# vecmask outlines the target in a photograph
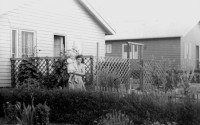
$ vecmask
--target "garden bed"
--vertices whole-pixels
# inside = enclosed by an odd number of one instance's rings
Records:
[[[149,95],[139,95],[133,94],[122,97],[116,96],[116,94],[109,93],[93,92],[88,91],[86,92],[78,91],[60,90],[56,89],[52,90],[39,89],[35,89],[31,91],[15,89],[12,90],[8,89],[0,89],[0,106],[1,104],[0,113],[1,111],[0,117],[4,117],[2,106],[2,104],[8,101],[14,103],[17,101],[21,102],[25,102],[25,104],[31,104],[31,96],[33,96],[35,105],[46,102],[50,109],[50,122],[55,124],[60,123],[66,123],[82,125],[88,125],[93,124],[93,122],[101,117],[114,110],[120,111],[127,115],[134,123],[136,125],[141,125],[147,120],[154,122],[158,121],[162,123],[171,122],[175,122],[181,125],[200,125],[200,103],[195,103],[189,100],[178,103],[168,101],[164,101],[157,96]]]

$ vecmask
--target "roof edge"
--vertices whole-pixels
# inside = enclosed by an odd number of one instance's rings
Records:
[[[84,7],[96,18],[98,22],[102,24],[103,27],[106,31],[107,32],[106,35],[114,35],[115,34],[115,30],[104,20],[106,19],[103,19],[101,15],[91,6],[87,0],[79,0],[77,1],[81,2]]]
[[[149,37],[137,38],[133,38],[129,37],[125,38],[126,37],[122,38],[106,38],[106,41],[113,41],[126,40],[132,40],[145,39],[158,39],[171,38],[179,38],[183,37],[180,35],[176,35],[178,36],[165,36],[161,37],[163,36],[159,37]]]

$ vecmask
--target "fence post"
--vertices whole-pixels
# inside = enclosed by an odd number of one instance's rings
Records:
[[[93,70],[95,69],[93,69],[94,63],[93,56],[90,56],[90,64],[91,68],[90,66],[91,74],[91,82],[95,83],[94,82],[94,74]]]
[[[127,60],[128,62],[128,68],[129,66],[128,71],[128,83],[127,90],[129,93],[130,95],[132,86],[131,83],[132,85],[131,80],[131,74],[132,76],[131,71],[131,61],[133,61],[133,60],[128,58]]]
[[[11,58],[11,86],[14,87],[16,86],[16,84],[15,81],[16,83],[15,76],[15,61],[17,60],[12,60]]]
[[[143,74],[144,76],[144,70],[143,72],[144,66],[144,60],[142,58],[140,61],[141,68],[140,69],[140,88],[143,92],[144,87],[143,89],[144,77]]]
[[[140,47],[140,67],[141,65],[140,72],[140,84],[139,88],[143,91],[144,89],[144,85],[143,87],[144,81],[144,65],[143,54],[143,50],[144,46],[142,44]]]
[[[45,59],[46,63],[47,75],[49,75],[49,60],[47,58]]]

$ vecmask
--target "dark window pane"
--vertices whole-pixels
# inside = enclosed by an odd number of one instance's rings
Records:
[[[124,45],[124,52],[127,52],[128,48],[128,46],[126,45]],[[130,45],[129,48],[129,52],[133,51],[132,50]]]

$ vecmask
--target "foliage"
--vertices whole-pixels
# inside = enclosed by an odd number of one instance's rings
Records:
[[[35,109],[34,116],[34,125],[39,125],[37,124],[41,125],[45,125],[49,123],[49,113],[50,109],[46,104],[46,102],[44,105],[40,104],[37,105]]]
[[[17,76],[20,83],[16,86],[20,86],[23,85],[24,81],[28,79],[32,79],[39,80],[41,78],[41,74],[38,70],[37,67],[38,63],[39,62],[35,61],[36,60],[32,58],[28,58],[24,60],[23,59],[19,66],[19,71]]]
[[[18,89],[20,90],[27,91],[31,93],[33,90],[41,88],[40,87],[40,83],[38,82],[39,81],[33,78],[29,78],[24,80],[22,85],[17,87],[19,88]]]
[[[19,102],[15,105],[16,107],[16,108],[19,112],[20,113],[20,117],[17,117],[17,119],[20,125],[33,125],[34,121],[33,120],[35,109],[36,108],[32,105],[28,105],[27,108],[23,102],[23,110],[21,107],[21,103]]]
[[[171,90],[177,87],[180,82],[180,71],[179,71],[175,69],[168,69],[166,72],[166,78],[165,89],[166,91]]]
[[[119,97],[114,94],[88,91],[84,92],[80,91],[72,91],[63,89],[61,90],[57,89],[49,90],[42,90],[38,89],[34,90],[30,93],[29,91],[17,90],[12,91],[11,95],[9,91],[0,91],[0,95],[2,95],[4,102],[15,102],[17,101],[24,102],[25,105],[32,104],[30,99],[31,95],[34,97],[34,102],[37,106],[40,102],[42,105],[45,101],[50,108],[50,114],[49,116],[50,122],[58,123],[60,122],[64,123],[68,123],[80,125],[88,125],[93,124],[95,120],[96,120],[102,116],[105,116],[113,111],[120,111],[127,115],[130,120],[136,125],[144,124],[148,120],[152,123],[159,121],[159,123],[165,124],[168,122],[175,122],[182,125],[198,125],[200,122],[200,104],[189,99],[181,102],[168,101],[161,96],[158,96],[149,94],[145,94],[139,95],[133,94],[123,97]],[[10,95],[9,99],[6,95]]]
[[[63,87],[69,86],[68,85],[68,83],[69,75],[67,71],[67,57],[63,56],[65,57],[60,58],[56,61],[55,62],[52,67],[53,69],[52,73],[48,74],[44,76],[41,85],[42,83],[43,87],[47,88],[48,89],[56,88],[60,86]]]
[[[126,115],[121,112],[121,111],[114,110],[110,113],[108,113],[104,116],[102,116],[97,120],[99,121],[94,121],[99,125],[128,125],[126,124],[130,125],[134,125],[134,124],[130,118]]]
[[[118,73],[115,71],[110,72],[108,68],[105,68],[103,69],[97,73],[98,75],[98,82],[99,86],[104,87],[119,88],[121,83],[121,81],[120,81]]]
[[[187,71],[183,71],[180,76],[181,81],[179,85],[179,87],[183,88],[184,92],[184,95],[188,95],[189,94],[189,90],[190,84],[194,75],[194,72],[191,70],[185,70]]]
[[[15,105],[14,105],[9,102],[7,102],[3,104],[3,108],[5,116],[5,119],[7,123],[16,123],[17,119],[16,120],[17,114],[17,108],[16,110]]]

